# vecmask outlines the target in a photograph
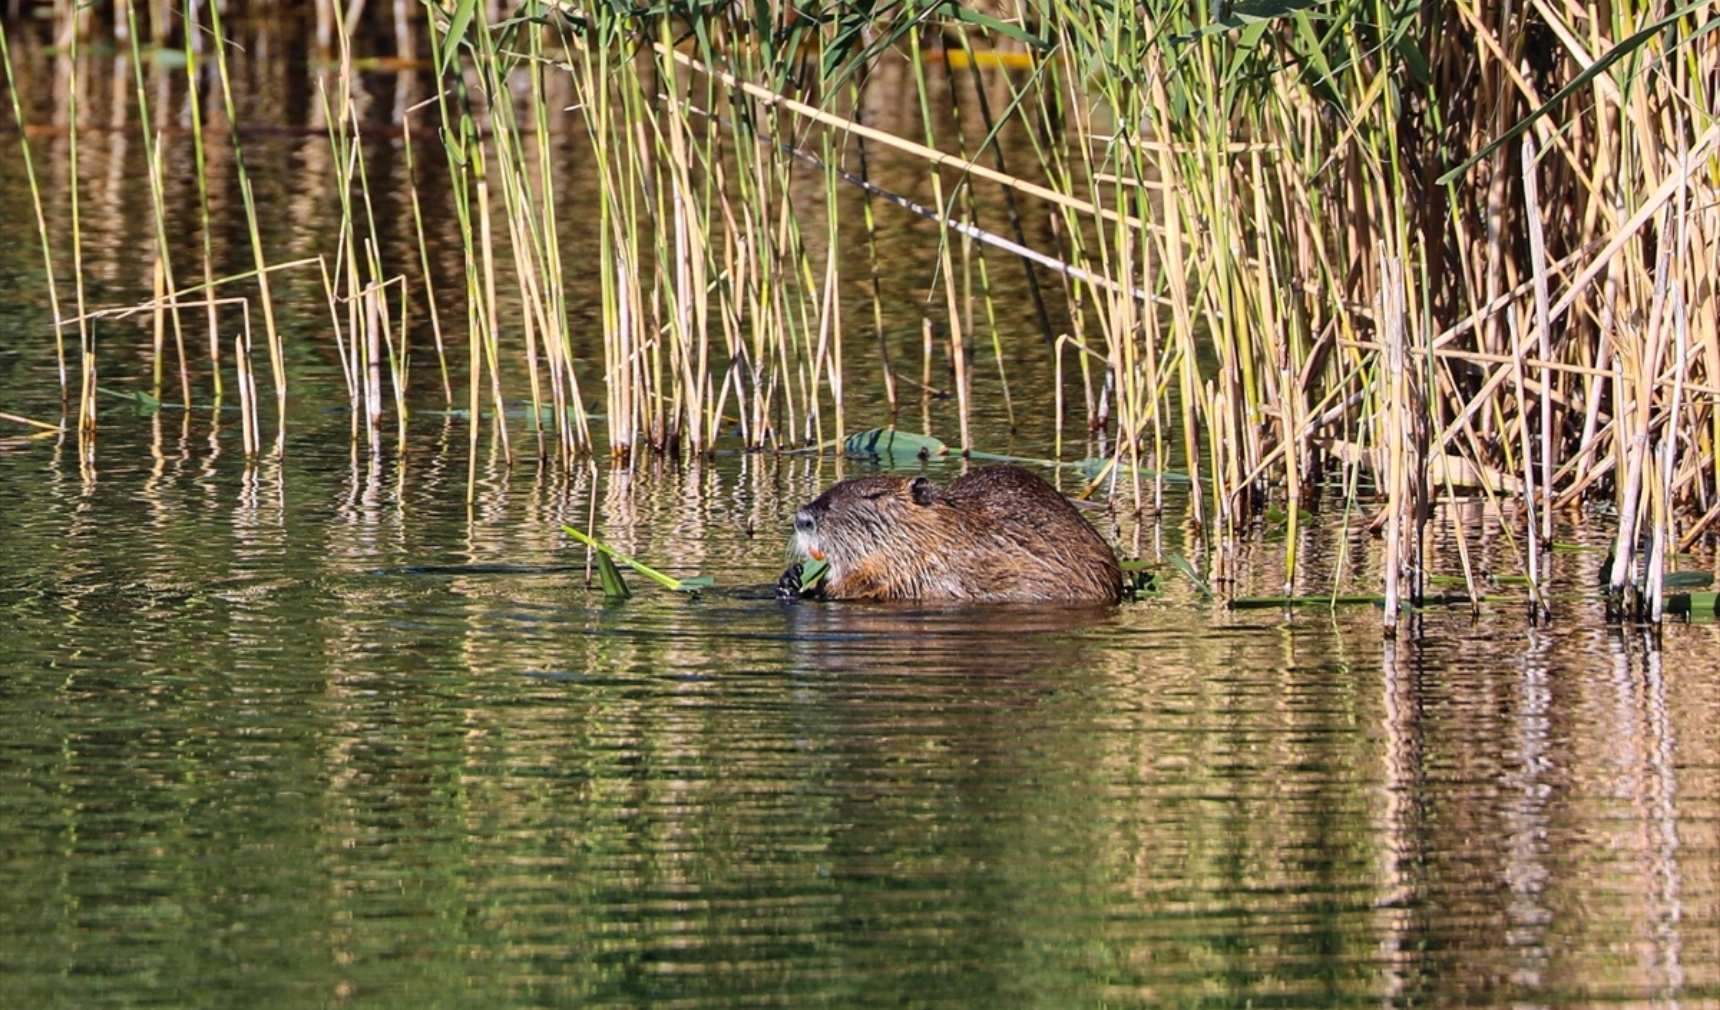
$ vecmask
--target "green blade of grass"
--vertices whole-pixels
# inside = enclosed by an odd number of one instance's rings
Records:
[[[614,562],[623,565],[673,591],[692,593],[715,584],[713,578],[706,576],[699,576],[686,579],[677,579],[660,572],[622,553],[594,538],[566,524],[562,524],[563,531],[585,545],[596,550]]]

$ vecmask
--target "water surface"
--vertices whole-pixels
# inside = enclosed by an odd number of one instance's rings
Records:
[[[9,898],[0,926],[1,1001],[10,1006],[1070,1005],[1715,1005],[1720,999],[1720,646],[1714,624],[1672,625],[1661,640],[1604,625],[1594,604],[1563,603],[1551,629],[1529,630],[1516,609],[1428,616],[1396,645],[1382,641],[1377,611],[1229,614],[1170,582],[1160,598],[1095,613],[779,603],[770,597],[793,507],[834,477],[831,462],[747,457],[568,478],[487,463],[475,512],[463,507],[464,448],[354,459],[342,417],[296,427],[285,460],[248,467],[198,419],[125,416],[105,418],[97,467],[54,440],[7,440],[0,449],[0,885]],[[637,585],[634,600],[613,605],[583,587],[582,554],[557,528],[591,509],[593,479],[599,528],[620,547],[723,583],[698,599]]]

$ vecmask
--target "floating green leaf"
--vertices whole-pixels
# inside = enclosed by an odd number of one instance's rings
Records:
[[[949,450],[943,442],[926,435],[898,431],[890,428],[875,428],[851,436],[843,442],[844,452],[850,455],[873,456],[895,462],[947,456]]]
[[[1227,603],[1230,610],[1276,609],[1295,607],[1327,607],[1381,605],[1384,599],[1376,595],[1319,595],[1315,596],[1288,596],[1246,597],[1234,599]]]
[[[1690,570],[1666,573],[1662,579],[1662,586],[1666,589],[1689,589],[1706,587],[1712,585],[1715,577],[1710,572]]]
[[[147,416],[154,414],[161,409],[162,403],[158,398],[149,393],[140,390],[132,391],[118,391],[103,387],[97,387],[98,392],[108,396],[130,401],[135,404],[140,415]]]

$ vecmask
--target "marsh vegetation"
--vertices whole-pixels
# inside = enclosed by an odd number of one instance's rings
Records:
[[[1105,459],[1075,490],[1149,517],[1164,507],[1166,473],[1189,478],[1188,520],[1209,549],[1269,524],[1286,527],[1285,591],[1310,593],[1293,548],[1310,505],[1325,501],[1379,532],[1388,624],[1437,567],[1455,568],[1471,601],[1487,592],[1468,504],[1500,519],[1535,612],[1544,611],[1555,514],[1573,509],[1617,524],[1608,584],[1623,612],[1660,616],[1665,572],[1720,519],[1715,274],[1720,42],[1708,4],[1267,3],[1007,4],[502,5],[463,0],[423,6],[347,4],[13,6],[3,39],[12,128],[3,171],[28,177],[29,208],[7,206],[8,226],[34,218],[45,323],[29,339],[57,362],[63,415],[17,419],[75,431],[93,454],[98,390],[120,378],[154,402],[238,405],[248,456],[282,452],[297,361],[339,362],[357,452],[406,442],[412,411],[460,411],[474,496],[481,441],[567,468],[724,452],[828,450],[880,423],[924,428],[915,412],[935,398],[952,406],[951,450],[973,452],[976,414],[1049,428],[1057,460]],[[278,242],[245,155],[257,121],[280,117],[321,135],[299,170],[332,177],[339,226]],[[93,260],[114,258],[115,237],[87,213],[105,183],[88,165],[100,130],[132,137],[150,182],[120,253],[146,297],[109,301],[91,287]],[[922,269],[910,312],[882,289],[883,260],[906,255]],[[142,354],[109,353],[113,333],[148,335]],[[912,220],[913,252],[884,237]],[[366,78],[392,75],[387,109]],[[1022,354],[1042,355],[1051,368],[1019,371]],[[426,237],[452,221],[452,249]]]

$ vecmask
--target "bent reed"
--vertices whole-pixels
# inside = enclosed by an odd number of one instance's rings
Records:
[[[473,475],[483,430],[508,449],[566,461],[829,445],[853,432],[853,389],[881,389],[890,408],[947,381],[968,451],[976,372],[996,368],[1006,411],[1055,403],[1057,422],[1113,459],[1100,478],[1122,508],[1160,507],[1166,468],[1191,476],[1192,512],[1211,543],[1223,543],[1268,509],[1283,509],[1290,532],[1285,583],[1294,584],[1300,504],[1336,485],[1384,535],[1387,623],[1418,593],[1426,526],[1437,502],[1478,495],[1511,514],[1538,608],[1556,511],[1599,502],[1619,523],[1609,583],[1629,611],[1659,616],[1661,572],[1720,519],[1720,348],[1714,287],[1720,179],[1720,16],[1711,3],[1574,5],[1237,3],[1228,7],[1149,0],[1131,7],[1050,0],[869,6],[397,3],[391,7],[264,0],[227,25],[218,5],[194,7],[196,25],[164,5],[62,6],[43,24],[0,23],[16,148],[31,189],[67,412],[87,436],[95,426],[96,328],[141,313],[154,326],[154,395],[191,403],[194,386],[241,401],[247,453],[280,451],[290,371],[274,304],[282,284],[322,291],[352,404],[354,444],[379,447],[389,415],[405,441],[411,343],[433,342],[442,394],[467,412]],[[313,54],[313,94],[342,201],[341,228],[320,249],[267,248],[246,168],[233,61],[259,75],[253,52],[295,46]],[[127,128],[143,136],[151,172],[154,297],[140,305],[89,305],[78,164],[91,41],[112,45],[136,73]],[[391,116],[393,144],[417,181],[438,157],[462,243],[455,270],[431,256],[416,180],[403,202],[372,191],[356,75],[381,65],[430,82]],[[932,262],[920,372],[891,356],[879,291],[879,219],[919,214]],[[1054,390],[1009,381],[1007,343],[1025,338],[997,322],[992,285],[1024,275],[1041,339],[1056,349]],[[563,244],[565,161],[549,141],[572,116],[584,137],[598,255],[574,262]],[[243,268],[222,275],[211,186],[236,184],[249,244]],[[12,58],[16,38],[56,44],[54,98],[25,107]],[[159,130],[183,101],[196,150],[194,194],[167,178]],[[595,345],[577,326],[566,278],[573,270],[598,274]],[[869,170],[883,152],[921,163],[924,199],[880,183]],[[191,200],[202,244],[190,263],[173,260],[171,200]],[[1469,593],[1480,596],[1460,509],[1450,511]],[[385,232],[415,235],[415,256],[392,256]]]

